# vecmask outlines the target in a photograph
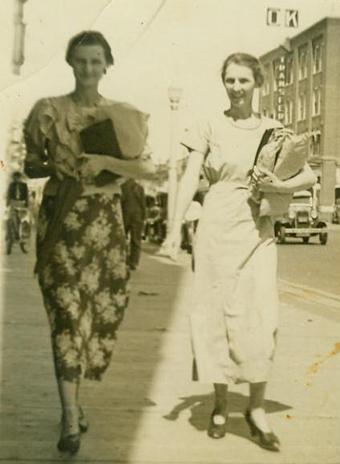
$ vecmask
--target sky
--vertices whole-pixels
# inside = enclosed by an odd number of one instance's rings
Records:
[[[13,39],[14,0],[2,0],[0,4],[0,44],[2,52],[2,63],[0,77],[0,102],[3,122],[1,126],[0,139],[1,153],[4,152],[8,127],[13,120],[21,120],[26,116],[29,109],[38,98],[66,93],[73,89],[72,69],[64,62],[65,48],[70,37],[81,30],[96,29],[104,33],[112,47],[116,63],[109,71],[102,83],[101,92],[108,97],[129,102],[151,114],[150,131],[155,160],[164,162],[169,154],[169,106],[167,92],[169,85],[178,85],[184,89],[178,116],[180,126],[210,106],[227,105],[226,96],[221,84],[219,74],[222,62],[231,52],[244,51],[257,56],[279,45],[286,37],[295,35],[325,16],[340,16],[340,0],[97,0],[26,0],[24,20],[26,24],[25,59],[20,77],[11,73],[11,58]],[[281,12],[290,8],[299,10],[299,29],[266,25],[266,11],[268,7],[280,8]]]

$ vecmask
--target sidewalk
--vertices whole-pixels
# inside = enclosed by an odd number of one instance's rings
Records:
[[[252,442],[243,415],[247,402],[248,391],[245,385],[231,386],[228,434],[225,439],[215,441],[207,437],[206,429],[213,402],[212,386],[191,383],[191,352],[187,321],[190,294],[188,257],[183,255],[180,264],[172,264],[156,256],[146,247],[139,270],[133,274],[131,303],[121,330],[115,356],[103,383],[85,383],[83,389],[83,402],[90,420],[90,429],[83,439],[80,451],[71,461],[80,463],[185,464],[277,464],[336,464],[340,464],[339,421],[340,403],[339,387],[340,375],[340,301],[332,300],[332,307],[326,307],[323,299],[307,299],[284,282],[281,286],[281,319],[278,350],[267,396],[267,408],[272,426],[282,441],[282,451],[276,454],[265,451]],[[6,292],[3,316],[2,339],[2,399],[0,447],[0,463],[50,463],[69,460],[55,449],[59,431],[60,412],[54,378],[47,322],[37,285],[32,276],[33,255],[25,256],[15,249],[2,270]]]

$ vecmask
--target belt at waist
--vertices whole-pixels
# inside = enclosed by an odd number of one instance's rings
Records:
[[[93,184],[82,183],[82,188],[80,196],[87,196],[97,194],[110,194],[121,193],[121,189],[120,185],[127,179],[123,178],[120,178],[115,181],[104,186],[99,187]],[[51,177],[45,185],[44,190],[44,195],[49,196],[53,196],[57,195],[58,190],[60,186],[61,181],[55,177]]]

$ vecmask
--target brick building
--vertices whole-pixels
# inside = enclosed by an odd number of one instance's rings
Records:
[[[336,185],[340,186],[340,18],[325,18],[310,27],[297,35],[285,41],[285,43],[261,56],[260,59],[266,71],[266,79],[260,95],[260,109],[263,114],[281,120],[287,128],[291,128],[297,133],[308,131],[312,133],[311,142],[309,146],[309,161],[317,175],[321,177],[320,210],[328,220],[333,209]]]

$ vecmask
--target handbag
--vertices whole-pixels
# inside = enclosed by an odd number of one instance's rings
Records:
[[[131,159],[135,159],[141,156],[147,144],[148,128],[147,120],[148,122],[149,115],[140,111],[133,106],[122,102],[115,102],[109,105],[104,105],[97,108],[96,115],[96,122],[80,132],[80,138],[85,153],[92,154],[101,154],[127,160]],[[110,171],[102,171],[95,179],[96,186],[102,186],[115,181],[121,176]]]
[[[257,150],[252,171],[257,167],[267,169],[274,173],[279,179],[284,180],[291,178],[298,174],[305,164],[308,155],[304,136],[298,135],[289,135],[281,139],[276,136],[274,127],[266,130],[263,135]],[[259,204],[259,216],[281,216],[287,213],[293,194],[291,193],[270,192],[262,193],[258,191],[256,183],[251,182],[251,199]]]
[[[122,159],[123,157],[117,138],[117,136],[111,119],[106,119],[96,123],[80,131],[80,138],[83,150],[87,154],[95,154],[111,156]],[[95,179],[95,186],[102,186],[115,181],[121,176],[105,169],[97,175]]]

